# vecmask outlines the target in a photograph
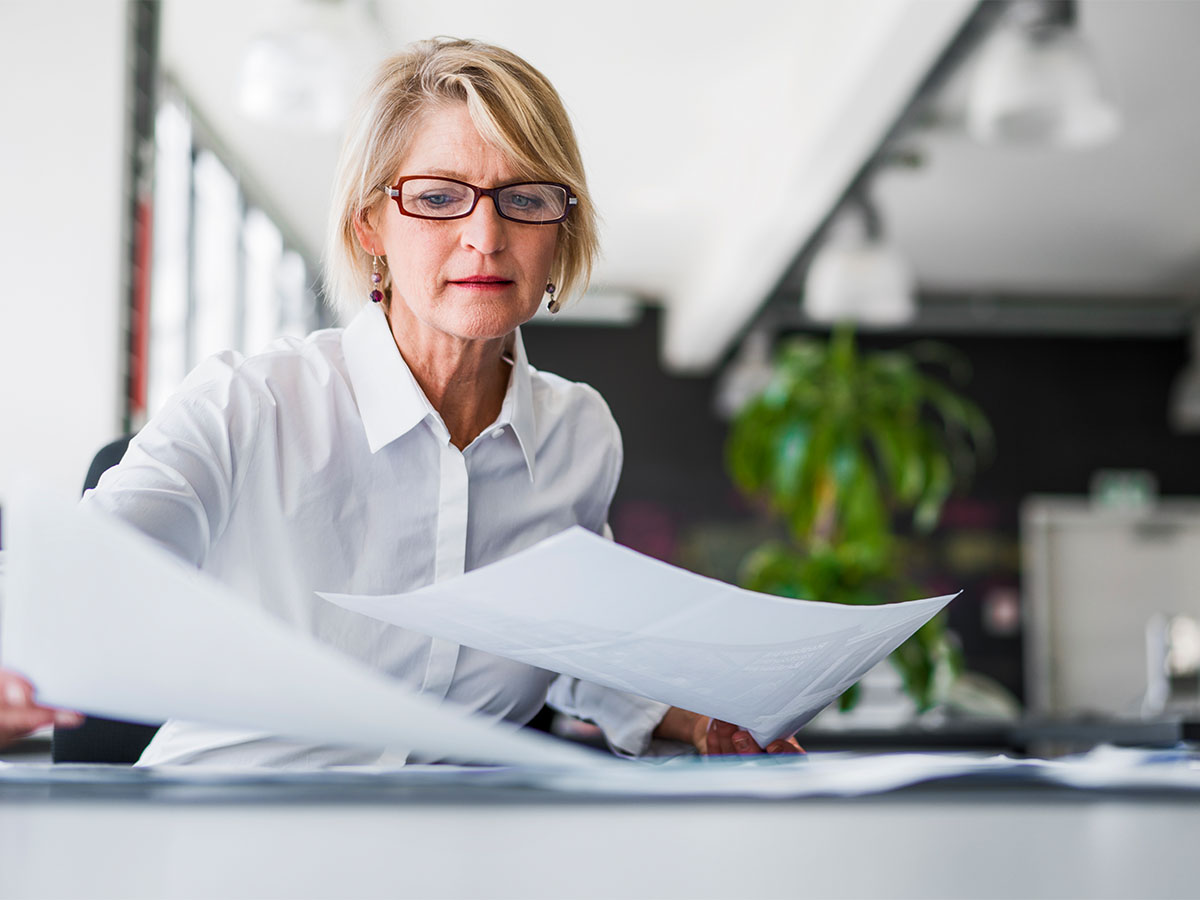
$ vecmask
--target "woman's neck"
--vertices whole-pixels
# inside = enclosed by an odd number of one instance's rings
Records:
[[[512,334],[496,338],[475,340],[458,338],[410,321],[402,313],[398,316],[388,314],[388,319],[397,347],[422,390],[449,430],[451,442],[462,451],[499,415],[509,382],[512,364],[504,358],[511,348]]]

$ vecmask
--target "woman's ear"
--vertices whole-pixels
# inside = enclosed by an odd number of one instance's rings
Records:
[[[385,255],[382,243],[375,228],[371,223],[369,217],[369,210],[362,210],[353,218],[352,223],[354,230],[360,244],[366,253],[373,256],[381,256]]]

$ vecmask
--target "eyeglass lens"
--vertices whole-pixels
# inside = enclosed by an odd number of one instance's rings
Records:
[[[401,206],[407,213],[428,218],[449,218],[466,215],[470,212],[475,201],[475,194],[470,186],[453,181],[430,178],[419,178],[406,181],[401,185]],[[521,222],[538,223],[562,219],[567,209],[568,194],[561,185],[546,183],[531,183],[502,187],[493,194],[497,210],[502,217]]]

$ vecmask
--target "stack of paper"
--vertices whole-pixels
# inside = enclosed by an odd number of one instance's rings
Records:
[[[567,766],[596,764],[605,757],[532,733],[486,725],[449,705],[435,703],[272,619],[135,531],[88,508],[64,507],[41,497],[17,509],[13,522],[1,660],[32,678],[44,703],[111,717],[149,722],[178,718],[327,743],[401,747],[435,759]],[[949,602],[950,596],[880,607],[854,607],[787,600],[738,589],[653,560],[574,528],[503,561],[410,594],[382,597],[328,596],[343,606],[408,628],[747,726],[761,744],[792,733]]]

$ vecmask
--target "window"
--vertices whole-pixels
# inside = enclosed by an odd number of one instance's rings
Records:
[[[156,114],[154,142],[155,168],[146,410],[134,410],[134,428],[156,411],[195,365],[211,354],[227,348],[250,354],[261,350],[279,335],[302,335],[331,321],[318,298],[313,267],[285,236],[285,232],[235,174],[230,161],[222,158],[176,91],[166,85]]]

